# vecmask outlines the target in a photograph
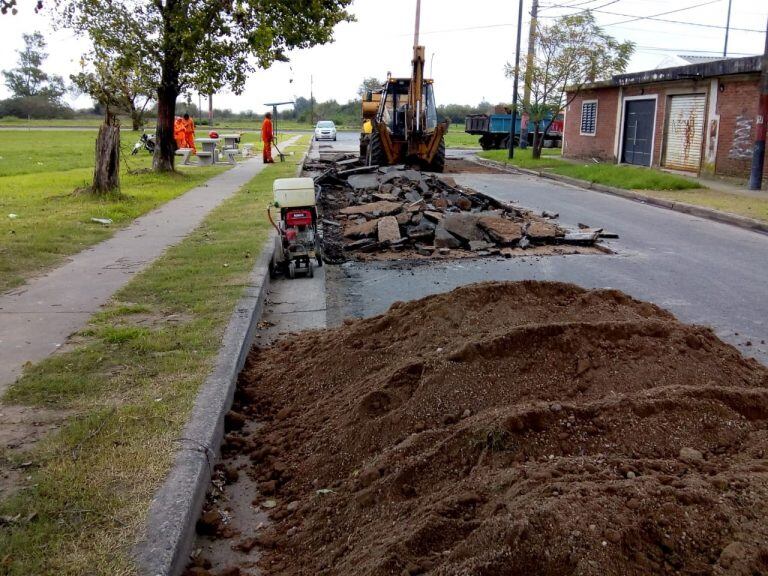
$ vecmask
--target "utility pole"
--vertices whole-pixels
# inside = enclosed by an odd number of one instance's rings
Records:
[[[314,107],[313,84],[313,75],[311,75],[310,80],[310,124],[314,126]]]
[[[764,52],[762,59],[758,112],[756,120],[756,132],[749,184],[749,189],[754,190],[761,190],[766,150],[766,120],[768,117],[768,20],[766,26],[766,38]]]
[[[729,0],[728,4],[727,17],[724,45],[723,52],[723,58],[727,58],[727,52],[729,35],[729,31],[731,15],[732,0]]]
[[[213,95],[211,91],[208,96],[208,123],[209,127],[213,127]]]
[[[529,116],[528,109],[530,105],[531,93],[532,71],[535,54],[536,33],[538,8],[539,7],[538,0],[533,0],[531,10],[531,16],[528,41],[525,78],[524,85],[523,107],[521,123],[520,148],[523,149],[527,148],[528,142],[528,132]]]
[[[514,145],[515,127],[517,119],[517,105],[518,93],[519,71],[521,36],[523,5],[523,0],[519,0],[518,17],[515,60],[514,77],[513,94],[512,113],[508,146],[508,159],[512,159],[514,155]]]

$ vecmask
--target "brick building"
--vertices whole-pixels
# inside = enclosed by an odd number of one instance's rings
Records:
[[[615,76],[610,80],[588,85],[566,107],[563,146],[563,156],[573,158],[596,158],[607,161],[682,170],[698,174],[712,174],[747,177],[750,170],[758,109],[761,56],[725,59],[695,64]]]

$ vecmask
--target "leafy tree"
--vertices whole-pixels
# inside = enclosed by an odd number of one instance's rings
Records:
[[[0,0],[0,14],[5,15],[9,13],[15,16],[18,12],[17,5],[17,0]],[[35,3],[35,7],[34,9],[36,13],[42,10],[43,4],[42,0],[37,0]]]
[[[45,51],[46,43],[42,34],[37,31],[31,34],[23,34],[25,49],[17,51],[19,56],[17,68],[3,71],[6,86],[12,92],[14,97],[20,98],[36,96],[40,96],[57,103],[65,91],[63,79],[55,75],[50,75],[43,71],[41,67],[48,55]]]
[[[111,121],[110,117],[117,113],[127,114],[131,117],[132,129],[137,132],[144,123],[144,114],[153,97],[156,80],[153,76],[153,69],[138,59],[132,54],[119,54],[102,46],[94,45],[93,50],[81,59],[82,72],[69,76],[73,83],[80,91],[89,95],[102,106],[108,125]]]
[[[368,91],[374,91],[379,89],[383,86],[384,82],[375,77],[366,77],[362,82],[357,91],[357,95],[362,99]]]
[[[275,60],[286,61],[285,51],[296,48],[306,48],[332,41],[334,25],[353,19],[345,10],[352,0],[169,0],[57,0],[62,23],[118,54],[135,54],[141,61],[155,63],[155,87],[158,106],[157,145],[153,164],[156,171],[171,171],[174,167],[173,119],[177,97],[187,88],[210,94],[228,85],[236,95],[242,91],[245,81],[256,66],[267,69]]]
[[[593,15],[589,10],[577,14],[563,16],[549,26],[538,26],[536,37],[536,51],[531,67],[521,77],[530,78],[531,101],[526,111],[534,128],[534,137],[532,157],[540,158],[544,140],[538,133],[545,135],[556,118],[580,92],[585,84],[608,78],[625,71],[634,49],[633,42],[619,42],[604,32],[597,24]],[[515,70],[508,62],[505,66],[505,76],[513,79]]]

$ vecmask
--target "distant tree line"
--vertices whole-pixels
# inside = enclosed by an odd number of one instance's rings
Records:
[[[77,114],[92,114],[102,116],[112,114],[129,116],[133,130],[141,129],[147,118],[155,119],[157,115],[157,103],[151,97],[150,83],[127,62],[113,60],[109,54],[91,54],[83,60],[83,69],[79,74],[71,76],[72,84],[71,91],[87,94],[94,98],[94,107],[74,110],[61,100],[67,89],[61,77],[47,74],[41,67],[47,57],[45,40],[39,32],[24,36],[25,49],[18,51],[19,58],[17,68],[2,72],[6,85],[13,95],[5,100],[0,100],[0,117],[6,116],[37,119],[72,118]],[[361,103],[366,92],[381,86],[382,82],[374,78],[365,78],[357,91],[357,97],[342,104],[333,99],[321,102],[304,97],[297,97],[293,106],[278,111],[277,119],[309,124],[321,120],[331,120],[339,126],[356,127],[361,124]],[[492,112],[495,106],[485,101],[477,105],[448,104],[438,106],[438,117],[448,119],[453,123],[463,123],[466,115]],[[235,112],[228,108],[213,108],[214,123],[230,120],[261,122],[264,113],[251,110]],[[208,117],[207,105],[203,104],[202,110],[188,97],[186,101],[179,99],[174,109],[177,115],[188,113],[204,126]],[[101,62],[109,62],[110,68],[100,67]],[[109,69],[119,69],[121,74],[109,73]]]

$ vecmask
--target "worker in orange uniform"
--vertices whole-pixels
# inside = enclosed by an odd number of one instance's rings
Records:
[[[176,116],[174,122],[173,130],[174,138],[176,145],[177,149],[186,148],[186,138],[183,119],[180,117]]]
[[[188,113],[185,113],[183,117],[183,125],[185,140],[185,147],[192,149],[192,153],[196,155],[196,147],[194,142],[195,138],[195,125],[194,120],[190,117]]]
[[[263,121],[261,130],[261,134],[263,146],[263,163],[274,163],[271,153],[271,147],[274,137],[272,123],[272,113],[267,112]]]

